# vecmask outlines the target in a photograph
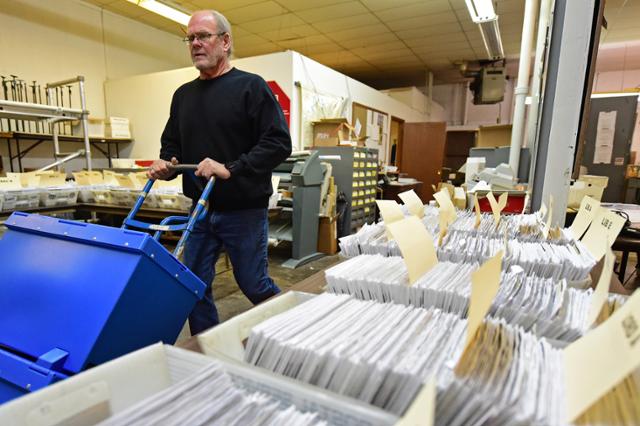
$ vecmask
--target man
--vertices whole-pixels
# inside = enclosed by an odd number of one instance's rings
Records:
[[[271,171],[291,154],[291,139],[282,111],[270,89],[261,77],[232,68],[229,58],[232,50],[232,36],[229,21],[217,11],[197,11],[190,17],[185,40],[188,44],[193,64],[200,72],[199,78],[182,85],[174,94],[170,109],[170,116],[161,138],[160,159],[154,162],[147,173],[150,179],[172,179],[171,163],[199,164],[195,173],[203,182],[213,176],[217,177],[210,199],[208,217],[197,224],[185,247],[183,263],[208,285],[206,296],[198,303],[189,317],[191,333],[195,334],[218,324],[219,320],[211,292],[211,284],[215,276],[215,266],[220,250],[224,246],[231,260],[235,279],[243,292],[255,305],[281,291],[268,275],[267,264],[268,219],[267,215],[268,199],[272,192]],[[184,193],[194,200],[198,199],[201,191],[193,178],[185,176],[183,180]]]

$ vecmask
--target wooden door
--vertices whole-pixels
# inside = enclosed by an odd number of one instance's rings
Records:
[[[433,197],[432,185],[436,185],[440,180],[440,171],[443,166],[446,136],[446,122],[428,122],[426,123],[404,123],[402,144],[400,148],[402,152],[401,157],[400,171],[417,180],[423,182],[422,188],[418,194],[424,203],[428,203]]]

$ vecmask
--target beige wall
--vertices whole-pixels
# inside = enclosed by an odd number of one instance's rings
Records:
[[[103,117],[105,113],[104,82],[109,79],[176,68],[189,65],[190,61],[185,47],[177,36],[111,13],[77,0],[0,0],[0,75],[14,74],[25,80],[31,81],[36,80],[42,84],[81,75],[85,76],[87,104],[92,116]],[[23,161],[24,167],[37,167],[49,163],[52,150],[50,145],[32,151]],[[8,168],[5,142],[0,145],[0,152],[3,157],[5,169]],[[106,164],[98,152],[93,155],[98,167]],[[83,161],[77,161],[71,164],[72,169],[82,167]],[[62,149],[78,149],[74,146]]]
[[[125,156],[141,159],[154,159],[158,157],[160,148],[160,137],[168,118],[171,99],[174,91],[181,85],[197,77],[199,73],[190,65],[189,67],[163,72],[142,75],[107,81],[105,85],[107,104],[107,109],[110,115],[128,117],[131,123],[131,129],[135,142],[125,152]],[[233,59],[232,65],[242,70],[259,74],[266,80],[273,80],[277,82],[291,99],[293,94],[292,65],[292,52],[281,52],[272,54],[247,58]]]

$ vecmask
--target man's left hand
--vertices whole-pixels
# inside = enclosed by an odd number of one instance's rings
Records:
[[[206,158],[200,162],[195,172],[195,175],[209,179],[213,176],[223,179],[228,179],[231,175],[228,169],[222,164],[216,161],[209,158]]]

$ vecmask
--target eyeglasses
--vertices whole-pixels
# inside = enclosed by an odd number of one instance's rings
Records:
[[[200,42],[205,42],[209,41],[213,36],[218,37],[223,35],[227,33],[225,32],[221,32],[214,34],[206,32],[202,33],[198,33],[189,35],[183,38],[182,41],[189,45],[193,44],[196,40]]]

